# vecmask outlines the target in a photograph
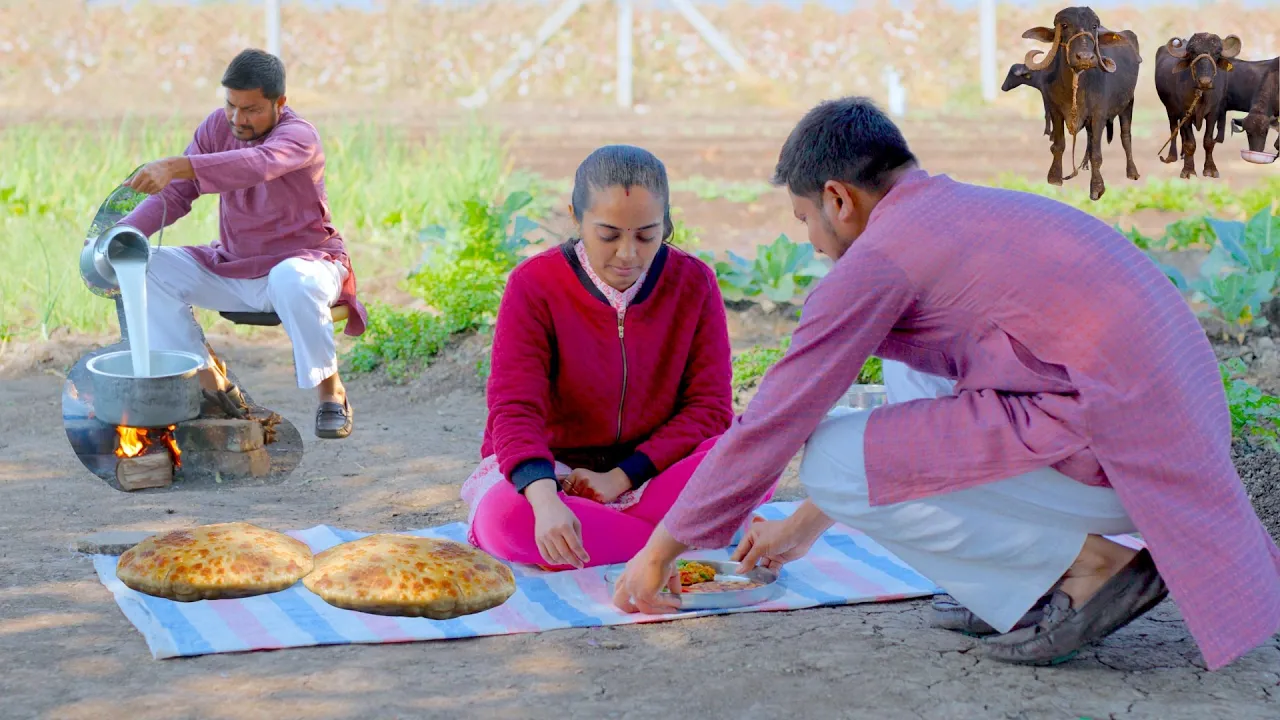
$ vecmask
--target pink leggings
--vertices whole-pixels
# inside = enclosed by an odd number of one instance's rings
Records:
[[[561,494],[561,499],[580,521],[584,548],[589,556],[587,567],[627,562],[638,553],[677,498],[696,469],[718,438],[713,438],[704,442],[691,454],[647,482],[639,501],[625,510],[617,510],[583,498]],[[496,557],[511,562],[547,566],[535,543],[535,518],[530,503],[505,480],[495,485],[485,494],[476,510],[472,530],[477,546]],[[550,567],[557,570],[574,568],[565,565]],[[774,493],[771,488],[765,499],[766,503]]]

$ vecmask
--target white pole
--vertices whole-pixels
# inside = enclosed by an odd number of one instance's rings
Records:
[[[748,68],[746,60],[735,50],[727,38],[723,35],[687,0],[670,0],[676,8],[705,40],[721,57],[732,69],[743,74]]]
[[[280,0],[266,0],[264,4],[265,8],[266,46],[267,52],[278,57],[280,53]]]
[[[996,62],[996,0],[980,0],[980,66],[982,93],[984,100],[989,103],[994,101],[996,97],[998,72]]]
[[[618,106],[628,109],[633,106],[633,7],[632,0],[617,0],[618,8],[617,66],[617,81],[616,96]]]
[[[532,42],[525,42],[491,78],[486,87],[459,101],[464,107],[476,107],[487,103],[491,96],[517,72],[573,15],[584,4],[585,0],[566,0],[539,27]]]
[[[901,82],[901,76],[894,66],[886,66],[883,75],[887,88],[888,103],[889,113],[896,117],[903,117],[906,113],[906,94],[905,89]]]

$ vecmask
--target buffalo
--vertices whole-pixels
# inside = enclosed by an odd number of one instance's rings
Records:
[[[1022,37],[1050,44],[1042,60],[1034,60],[1042,51],[1028,52],[1025,62],[1029,73],[1045,72],[1042,86],[1052,123],[1052,161],[1048,176],[1049,184],[1062,185],[1062,162],[1066,131],[1074,136],[1083,128],[1088,128],[1088,158],[1091,172],[1090,197],[1095,201],[1105,193],[1105,185],[1101,173],[1102,130],[1111,119],[1119,117],[1121,139],[1127,158],[1127,177],[1135,181],[1139,176],[1132,154],[1131,125],[1140,58],[1137,36],[1130,31],[1113,32],[1103,27],[1096,13],[1089,7],[1072,7],[1060,11],[1054,16],[1054,28],[1038,27],[1026,31]]]
[[[1274,146],[1276,151],[1280,155],[1280,67],[1272,67],[1259,84],[1248,114],[1241,123],[1242,129],[1246,134],[1250,151],[1264,152],[1269,128],[1274,128],[1279,132]]]
[[[1025,63],[1015,63],[1010,68],[1002,85],[1002,91],[1008,92],[1018,87],[1025,86],[1032,87],[1040,94],[1044,107],[1044,136],[1051,136],[1051,113],[1048,96],[1043,86],[1044,79],[1047,75],[1045,71],[1033,73],[1028,69]],[[1106,126],[1106,140],[1108,144],[1112,143],[1114,126],[1113,119],[1108,119]],[[1088,168],[1088,156],[1082,162],[1082,169]],[[1086,131],[1092,133],[1092,127],[1086,127]]]
[[[1185,179],[1195,175],[1194,156],[1196,149],[1193,129],[1204,127],[1204,177],[1220,177],[1212,155],[1215,144],[1223,141],[1227,111],[1227,91],[1234,66],[1233,60],[1241,50],[1241,40],[1233,34],[1223,38],[1211,33],[1196,33],[1186,40],[1174,37],[1156,51],[1155,86],[1168,115],[1171,133],[1168,156],[1161,158],[1166,163],[1177,162],[1177,136],[1181,135],[1183,166],[1180,176]]]

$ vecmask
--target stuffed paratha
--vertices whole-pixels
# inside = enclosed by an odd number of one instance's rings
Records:
[[[303,580],[304,586],[330,604],[340,608],[382,615],[421,617],[443,620],[485,611],[502,604],[515,592],[514,576],[509,567],[478,549],[457,542],[397,534],[378,534],[338,545],[316,555],[315,570]]]
[[[125,552],[119,558],[115,574],[126,586],[145,594],[183,602],[249,597],[284,590],[292,585],[313,569],[313,556],[307,545],[289,536],[246,523],[238,522],[208,525],[151,536]]]

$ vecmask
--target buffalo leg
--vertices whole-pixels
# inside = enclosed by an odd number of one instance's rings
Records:
[[[1197,175],[1194,164],[1194,155],[1196,151],[1196,144],[1192,125],[1189,121],[1181,127],[1181,137],[1183,145],[1182,154],[1184,166],[1180,174],[1181,179],[1188,179]]]
[[[1053,132],[1051,146],[1052,160],[1047,179],[1048,184],[1059,186],[1063,185],[1062,158],[1065,147],[1065,136],[1064,119],[1061,114],[1053,112]]]
[[[1131,101],[1120,114],[1120,122],[1122,146],[1126,155],[1127,163],[1127,177],[1131,180],[1138,180],[1140,176],[1135,164],[1133,155],[1132,146],[1131,129],[1134,106],[1134,101]]]
[[[1178,145],[1178,124],[1180,118],[1175,115],[1172,110],[1167,110],[1169,121],[1171,135],[1169,145],[1169,152],[1167,156],[1160,158],[1164,163],[1169,164],[1175,163],[1178,159],[1178,155],[1177,151]]]
[[[1219,178],[1219,173],[1214,162],[1212,153],[1216,144],[1215,139],[1217,120],[1215,117],[1208,117],[1206,121],[1204,140],[1204,146],[1205,158],[1203,170],[1203,176],[1207,178]]]
[[[1095,114],[1088,119],[1090,131],[1088,135],[1088,154],[1091,168],[1090,196],[1092,200],[1097,201],[1105,192],[1105,184],[1101,173],[1102,161],[1102,141],[1105,128],[1105,119],[1099,114]]]
[[[1092,125],[1086,125],[1086,133],[1087,137],[1086,144],[1086,152],[1084,156],[1081,160],[1080,170],[1090,169],[1090,158],[1087,149],[1091,145],[1093,132]],[[1073,168],[1073,174],[1075,171]]]

